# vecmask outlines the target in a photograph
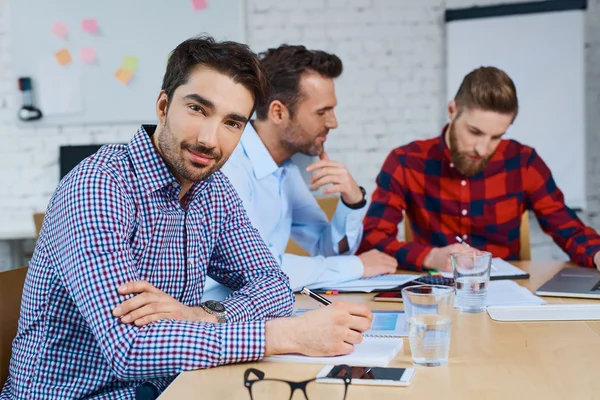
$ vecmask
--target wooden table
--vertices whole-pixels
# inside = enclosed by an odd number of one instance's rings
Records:
[[[454,312],[449,362],[447,366],[431,368],[417,366],[414,380],[409,387],[390,387],[350,385],[346,399],[499,399],[600,399],[600,322],[559,321],[553,322],[494,322],[487,313],[469,314]],[[160,398],[161,400],[182,399],[249,399],[249,394],[243,384],[243,372],[251,366],[265,372],[267,378],[278,378],[292,380],[312,379],[324,365],[261,362],[224,366],[206,370],[189,371],[181,374]],[[519,262],[514,264],[531,273],[531,279],[516,281],[533,291],[568,263],[558,262]],[[366,303],[373,309],[401,309],[403,303],[390,303],[372,302],[372,295],[349,295],[330,297]],[[413,367],[407,337],[403,349],[389,366],[398,367]],[[314,301],[298,295],[297,308],[315,308]],[[548,303],[578,302],[582,303],[594,301],[546,297]],[[317,399],[327,399],[327,384],[320,384]],[[293,399],[303,399],[302,393],[296,391]]]

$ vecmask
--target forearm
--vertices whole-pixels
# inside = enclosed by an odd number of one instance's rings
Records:
[[[164,320],[141,328],[122,324],[115,328],[121,340],[106,349],[110,354],[109,361],[114,374],[121,380],[127,381],[149,379],[174,375],[187,370],[208,368],[220,365],[262,359],[265,351],[265,323],[262,321],[220,324],[168,320]]]
[[[362,221],[366,211],[366,207],[356,210],[351,209],[346,206],[340,200],[330,225],[330,232],[332,240],[335,245],[333,251],[335,255],[346,254],[351,254],[355,253],[359,246],[363,231]],[[345,238],[346,247],[340,247],[340,242]]]
[[[379,230],[372,230],[366,232],[358,252],[369,251],[367,250],[376,249],[395,257],[400,268],[415,271],[421,271],[429,266],[424,264],[426,257],[435,246],[425,245],[415,242],[406,242],[397,240],[395,235],[391,235]]]
[[[284,254],[281,258],[282,262],[281,267],[289,278],[291,287],[295,292],[305,286],[309,288],[320,288],[355,279],[362,277],[364,270],[363,266],[359,258],[355,256],[341,256],[325,257],[321,256],[311,257],[300,256],[289,254]]]
[[[228,321],[244,321],[261,320],[279,317],[283,317],[292,315],[295,299],[289,283],[288,277],[278,268],[270,270],[263,275],[256,276],[250,281],[234,292],[222,303],[226,306]]]

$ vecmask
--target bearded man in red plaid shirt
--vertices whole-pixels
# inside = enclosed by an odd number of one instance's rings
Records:
[[[481,67],[468,74],[464,79],[455,97],[448,105],[449,122],[438,137],[411,143],[393,150],[386,159],[377,180],[377,186],[364,222],[364,237],[358,252],[378,249],[396,257],[400,267],[420,271],[424,269],[451,270],[449,253],[466,249],[465,245],[455,243],[457,235],[473,247],[492,252],[494,256],[509,260],[518,260],[520,250],[520,225],[523,212],[530,209],[534,212],[542,228],[570,257],[574,263],[588,267],[600,267],[600,236],[592,229],[584,225],[574,212],[565,205],[563,194],[554,182],[550,170],[534,149],[516,141],[503,139],[504,134],[517,116],[518,103],[515,85],[506,73],[494,67]],[[414,239],[410,242],[397,241],[398,227],[404,216],[408,216]]]

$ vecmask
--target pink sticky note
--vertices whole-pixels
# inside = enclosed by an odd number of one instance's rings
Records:
[[[66,24],[56,21],[53,25],[51,29],[51,33],[58,37],[62,38],[66,38],[68,31],[68,27]]]
[[[190,0],[192,1],[192,5],[195,11],[199,11],[204,9],[208,7],[207,2],[206,0]]]
[[[89,63],[94,63],[96,56],[95,49],[93,48],[87,47],[89,48],[82,48],[80,51],[80,59],[82,62]]]
[[[97,19],[93,18],[82,19],[82,29],[84,32],[91,33],[97,33],[98,29]]]

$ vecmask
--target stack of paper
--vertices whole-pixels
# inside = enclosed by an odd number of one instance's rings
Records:
[[[335,286],[316,289],[316,291],[335,290],[342,292],[363,292],[368,293],[377,289],[391,289],[410,281],[419,278],[419,275],[389,274],[391,275],[384,275],[368,278],[363,278],[349,281],[335,285]]]
[[[497,306],[520,305],[539,305],[546,304],[546,301],[531,293],[528,289],[517,284],[516,282],[508,280],[504,280],[500,281],[491,281],[488,286],[488,290],[486,302],[486,306]]]

